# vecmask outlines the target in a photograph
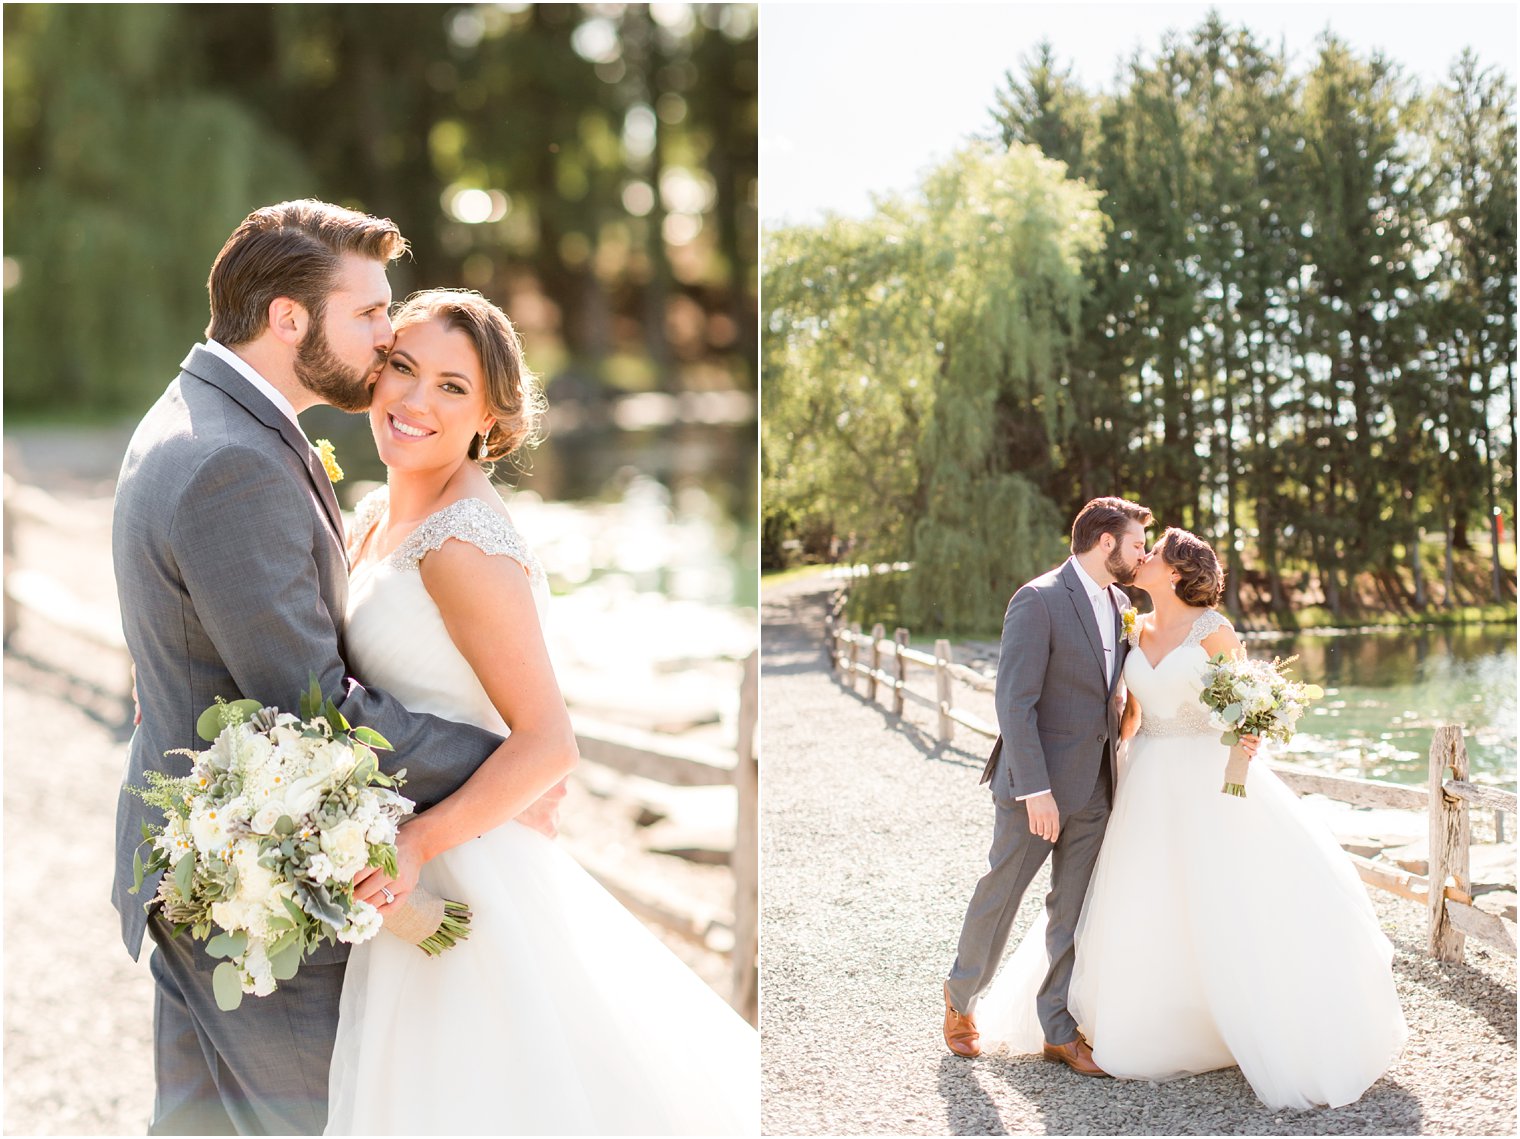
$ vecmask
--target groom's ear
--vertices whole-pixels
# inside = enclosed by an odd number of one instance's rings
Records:
[[[269,304],[267,318],[269,328],[280,341],[294,347],[298,346],[305,338],[310,322],[309,314],[304,305],[288,297],[276,297]]]

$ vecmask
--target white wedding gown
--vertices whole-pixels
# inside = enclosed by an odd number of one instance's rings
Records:
[[[514,821],[440,855],[424,867],[420,880],[437,895],[466,902],[473,909],[472,935],[437,958],[386,932],[354,948],[347,968],[330,1079],[328,1134],[758,1134],[759,1035],[552,841]],[[506,733],[507,728],[448,634],[416,568],[421,556],[453,537],[516,560],[528,570],[542,608],[544,573],[509,522],[482,502],[467,499],[429,517],[390,558],[357,568],[351,581],[346,640],[353,671],[415,709]],[[383,504],[384,487],[359,505],[355,526],[367,530]]]
[[[1077,929],[1069,1007],[1092,1048],[1095,1062],[1112,1076],[1160,1081],[1237,1064],[1262,1102],[1274,1109],[1347,1104],[1356,1101],[1398,1057],[1408,1034],[1391,973],[1392,950],[1360,879],[1330,833],[1259,758],[1250,764],[1244,799],[1220,793],[1228,754],[1198,697],[1207,654],[1199,642],[1227,622],[1207,609],[1183,644],[1153,667],[1140,649],[1130,649],[1123,679],[1143,709],[1142,727],[1120,772],[1114,807]],[[1039,1053],[1043,1040],[1034,997],[1047,969],[1042,914],[976,1008],[984,1046]]]

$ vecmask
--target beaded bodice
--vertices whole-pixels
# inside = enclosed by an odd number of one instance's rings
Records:
[[[1201,642],[1220,628],[1229,627],[1229,622],[1215,609],[1206,609],[1196,619],[1186,638],[1153,667],[1138,644],[1127,655],[1124,671],[1125,683],[1143,709],[1139,735],[1166,737],[1218,734],[1209,722],[1209,711],[1198,699],[1202,686],[1202,673],[1209,660]]]
[[[545,571],[511,521],[485,503],[475,498],[464,498],[444,507],[421,522],[394,551],[384,559],[384,563],[397,570],[415,570],[426,554],[440,548],[446,540],[459,539],[468,542],[490,555],[505,555],[519,562],[527,572],[536,596],[547,588]],[[388,502],[388,488],[382,486],[364,497],[356,507],[354,514],[354,534],[363,535],[375,524]]]
[[[541,621],[548,596],[544,569],[509,520],[485,502],[464,498],[427,517],[388,557],[359,563],[351,573],[345,632],[346,659],[357,678],[391,692],[411,710],[472,723],[506,735],[507,728],[470,664],[456,646],[418,568],[423,558],[452,538],[467,542],[487,554],[507,556],[523,567],[529,579]],[[375,525],[388,500],[384,486],[361,501],[355,511],[353,532],[361,537]]]

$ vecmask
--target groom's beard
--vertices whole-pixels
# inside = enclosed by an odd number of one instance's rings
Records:
[[[294,367],[296,377],[310,391],[331,406],[346,412],[360,412],[368,409],[372,401],[372,386],[366,382],[384,360],[380,352],[363,370],[351,368],[338,359],[326,338],[319,320],[315,321],[298,347]]]
[[[1133,584],[1138,565],[1128,565],[1123,559],[1120,552],[1117,548],[1105,559],[1105,568],[1118,584],[1127,586]]]

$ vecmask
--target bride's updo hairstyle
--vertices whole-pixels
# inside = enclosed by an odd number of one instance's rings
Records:
[[[1165,563],[1180,575],[1175,587],[1176,596],[1189,606],[1212,608],[1217,606],[1223,595],[1225,572],[1211,546],[1201,538],[1183,529],[1172,527],[1163,532],[1161,554]]]
[[[548,406],[538,377],[526,367],[518,334],[503,311],[476,291],[459,289],[432,289],[411,294],[392,315],[392,325],[397,334],[407,327],[441,318],[448,329],[461,331],[471,340],[481,364],[485,385],[486,408],[496,422],[487,436],[476,435],[468,451],[469,459],[485,464],[505,459],[540,441],[542,422]]]

